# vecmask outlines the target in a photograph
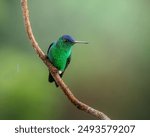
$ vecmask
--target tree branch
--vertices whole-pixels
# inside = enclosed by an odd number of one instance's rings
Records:
[[[29,17],[29,12],[27,2],[27,0],[21,0],[21,3],[23,15],[24,19],[25,27],[26,30],[31,43],[34,49],[41,59],[49,69],[52,75],[56,82],[59,86],[61,89],[72,103],[79,109],[92,115],[98,118],[98,119],[105,120],[109,120],[110,118],[104,114],[104,113],[97,110],[83,103],[76,98],[68,87],[63,81],[57,72],[58,72],[56,68],[52,65],[46,57],[46,56],[42,50],[40,48],[37,42],[36,41],[34,36],[32,30]]]

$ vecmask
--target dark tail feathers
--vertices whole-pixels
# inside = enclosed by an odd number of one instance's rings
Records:
[[[56,87],[58,87],[58,86],[50,72],[49,71],[49,75],[48,80],[50,83],[55,82]]]

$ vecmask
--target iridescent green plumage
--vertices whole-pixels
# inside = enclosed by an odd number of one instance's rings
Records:
[[[60,76],[62,77],[63,74],[65,70],[69,64],[71,60],[72,46],[77,43],[82,43],[87,44],[87,42],[75,41],[71,36],[67,35],[64,35],[57,40],[57,41],[52,43],[49,47],[47,53],[48,58],[50,61],[59,71]],[[53,82],[54,80],[49,71],[49,82]],[[56,85],[57,87],[57,84]]]

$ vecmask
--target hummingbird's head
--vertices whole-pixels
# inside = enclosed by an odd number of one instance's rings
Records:
[[[77,43],[88,44],[87,42],[83,41],[77,41],[72,37],[69,35],[64,35],[60,37],[58,41],[57,41],[59,45],[63,45],[71,47],[75,44]]]
[[[70,45],[71,46],[75,44],[75,39],[69,35],[63,35],[62,38],[63,43],[67,45]]]

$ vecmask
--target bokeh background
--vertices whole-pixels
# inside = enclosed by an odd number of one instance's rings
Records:
[[[65,82],[69,85],[73,92],[80,100],[105,113],[112,119],[150,119],[150,33],[150,0],[63,0],[29,0],[30,16],[34,34],[42,50],[46,53],[49,44],[63,34],[71,34],[75,39],[89,41],[89,45],[76,45],[73,50],[72,61],[63,78]],[[48,83],[48,69],[37,56],[31,46],[24,29],[22,13],[20,4],[20,0],[1,0],[0,3],[0,119],[95,119],[95,118],[79,110],[73,106],[59,88],[56,88],[54,84]]]

